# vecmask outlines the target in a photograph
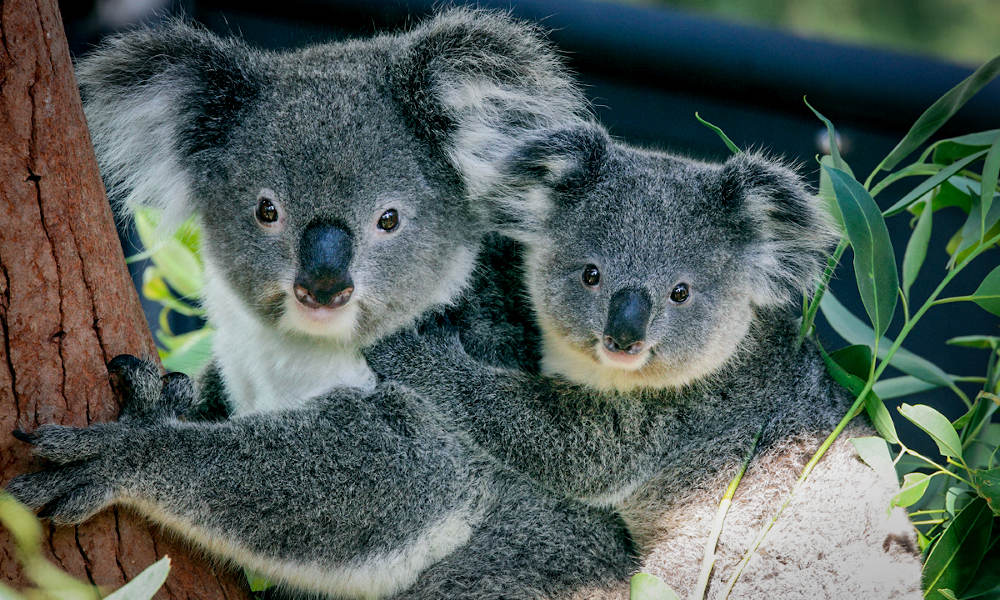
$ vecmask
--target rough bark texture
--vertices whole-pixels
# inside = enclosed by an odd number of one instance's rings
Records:
[[[0,483],[34,467],[27,448],[9,434],[15,427],[31,430],[44,422],[80,426],[114,418],[118,409],[107,379],[106,362],[120,352],[155,357],[152,340],[126,268],[88,135],[56,0],[0,0],[0,334]],[[117,587],[166,553],[172,557],[173,569],[159,599],[249,598],[239,575],[209,566],[193,557],[181,542],[165,538],[157,528],[122,510],[109,510],[79,528],[48,527],[46,548],[52,560],[73,574],[102,586]],[[19,586],[26,584],[17,566],[9,537],[0,530],[0,580]]]

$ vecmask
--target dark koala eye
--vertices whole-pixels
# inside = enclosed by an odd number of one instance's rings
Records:
[[[397,228],[399,223],[399,216],[397,210],[392,208],[383,212],[379,218],[377,224],[378,229],[383,231],[390,232]]]
[[[255,213],[256,217],[259,222],[266,225],[276,223],[279,218],[279,212],[277,206],[269,198],[260,198]]]
[[[670,295],[670,300],[677,304],[684,303],[689,297],[689,286],[685,283],[680,283],[674,287]]]
[[[592,264],[587,264],[582,273],[582,280],[584,284],[590,287],[594,287],[598,285],[600,280],[600,273],[598,267]]]

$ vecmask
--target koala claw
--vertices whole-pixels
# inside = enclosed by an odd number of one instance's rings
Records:
[[[154,421],[181,416],[187,413],[196,402],[196,398],[193,385],[188,377],[180,373],[169,373],[162,377],[156,364],[128,355],[118,355],[108,363],[108,369],[113,387],[121,400],[122,408],[119,419],[123,421]]]
[[[34,446],[33,453],[39,457],[58,464],[64,464],[93,458],[108,451],[113,438],[108,435],[116,424],[100,424],[87,428],[77,428],[58,425],[45,425],[30,433],[15,429],[14,436],[18,439]]]
[[[113,494],[109,486],[98,482],[89,464],[75,464],[39,472],[21,475],[8,482],[6,490],[17,500],[31,509],[39,510],[39,518],[47,518],[58,524],[74,524],[82,522],[112,502]]]

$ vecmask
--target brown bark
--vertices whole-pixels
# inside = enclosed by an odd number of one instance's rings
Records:
[[[0,331],[0,482],[34,467],[27,447],[9,435],[14,428],[29,430],[47,422],[79,426],[115,418],[118,408],[107,379],[106,362],[121,352],[155,357],[154,347],[125,264],[88,135],[56,0],[0,0]],[[140,517],[118,509],[105,511],[81,527],[47,527],[46,549],[51,559],[73,574],[102,586],[117,587],[163,555],[171,555],[173,570],[158,599],[248,598],[241,576],[197,561],[180,541],[169,539]],[[20,587],[26,583],[15,562],[10,538],[0,530],[0,579]]]

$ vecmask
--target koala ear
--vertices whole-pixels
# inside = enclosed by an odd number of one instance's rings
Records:
[[[111,201],[131,212],[141,205],[162,209],[161,229],[171,230],[193,212],[190,181],[204,174],[197,174],[195,157],[223,147],[239,110],[254,98],[260,87],[251,73],[252,52],[234,40],[225,40],[203,30],[176,21],[160,28],[139,30],[110,39],[76,65],[84,108],[97,157]]]
[[[538,27],[492,11],[459,8],[444,12],[408,33],[409,44],[399,66],[402,82],[398,87],[400,103],[417,133],[439,148],[462,177],[471,195],[475,197],[487,191],[497,178],[497,163],[509,155],[525,136],[586,119],[588,106],[558,54]]]
[[[741,153],[729,159],[722,168],[722,201],[736,214],[738,223],[747,228],[749,237],[747,258],[751,275],[752,300],[758,306],[780,305],[795,301],[799,293],[811,293],[839,236],[827,212],[819,198],[809,190],[794,168],[759,153]]]
[[[539,132],[521,141],[504,160],[499,161],[496,178],[487,197],[494,228],[506,235],[523,240],[544,233],[546,219],[558,203],[569,201],[586,192],[589,185],[595,182],[611,142],[605,130],[596,124],[582,122],[570,127]]]

